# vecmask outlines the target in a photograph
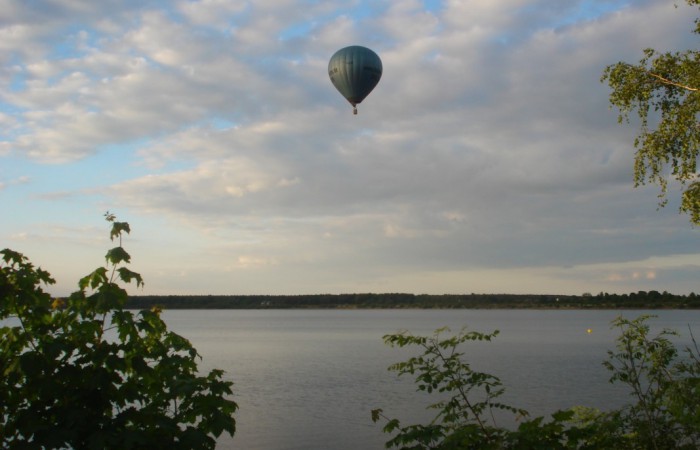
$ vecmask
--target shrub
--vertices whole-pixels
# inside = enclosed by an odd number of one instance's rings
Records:
[[[491,340],[499,333],[486,334],[463,330],[458,334],[443,338],[446,328],[437,330],[433,336],[414,336],[406,332],[383,336],[388,345],[401,347],[414,346],[420,349],[419,355],[388,367],[400,376],[413,375],[419,391],[435,392],[446,398],[428,407],[437,411],[431,423],[402,426],[399,420],[386,417],[381,409],[372,410],[372,421],[387,420],[383,431],[395,434],[386,444],[386,448],[417,449],[637,449],[700,449],[700,353],[694,338],[682,357],[669,339],[675,332],[663,330],[655,336],[649,336],[648,315],[632,320],[617,318],[612,324],[622,332],[617,339],[617,351],[610,351],[604,366],[612,372],[610,382],[628,384],[633,402],[626,407],[607,413],[592,408],[578,407],[552,413],[549,419],[539,417],[530,419],[527,411],[497,401],[505,390],[497,376],[474,370],[457,349],[466,341]],[[493,409],[505,410],[517,415],[521,423],[514,429],[498,426]]]

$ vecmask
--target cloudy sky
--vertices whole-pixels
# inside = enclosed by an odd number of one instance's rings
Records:
[[[604,66],[619,61],[639,61],[643,47],[670,50],[698,47],[692,31],[697,9],[674,0],[99,0],[0,0],[0,246],[20,251],[56,277],[55,294],[73,292],[79,278],[104,263],[104,254],[111,245],[103,215],[108,209],[133,228],[124,245],[146,283],[143,294],[298,294],[360,292],[467,293],[543,293],[570,294],[656,290],[685,294],[699,291],[700,234],[677,209],[677,187],[672,187],[669,207],[657,210],[656,187],[632,188],[634,125],[617,125],[617,113],[608,106],[609,89],[599,81]],[[355,115],[327,78],[327,62],[336,49],[355,44],[372,48],[383,60],[383,78]]]

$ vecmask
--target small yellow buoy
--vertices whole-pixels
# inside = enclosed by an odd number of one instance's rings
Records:
[[[587,331],[588,334],[592,333],[592,329],[590,328],[588,328]]]

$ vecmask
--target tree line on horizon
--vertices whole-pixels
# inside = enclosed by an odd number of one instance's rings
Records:
[[[627,294],[612,294],[604,292],[594,295],[587,293],[580,295],[471,294],[442,294],[438,295],[402,293],[313,294],[307,295],[154,295],[130,296],[127,308],[144,309],[156,306],[163,309],[387,309],[391,308],[422,309],[598,309],[700,309],[700,297],[692,292],[686,296],[652,290],[634,292]]]

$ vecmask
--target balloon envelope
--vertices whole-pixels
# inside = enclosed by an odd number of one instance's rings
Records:
[[[348,101],[354,107],[361,102],[377,85],[382,75],[382,64],[378,55],[370,49],[360,46],[349,46],[339,50],[331,57],[328,67],[329,76],[334,86]]]

